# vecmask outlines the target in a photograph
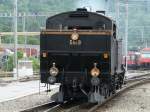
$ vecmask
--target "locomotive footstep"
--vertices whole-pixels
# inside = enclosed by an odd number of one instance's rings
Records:
[[[58,95],[57,99],[58,97],[57,101],[58,99],[58,102],[63,102],[64,101],[63,98],[63,94],[64,93],[60,92],[56,95]]]
[[[92,92],[94,93],[90,93],[89,98],[89,102],[94,103],[98,103],[96,102],[100,103],[104,101],[105,100],[104,96],[100,95],[100,93],[98,92]]]

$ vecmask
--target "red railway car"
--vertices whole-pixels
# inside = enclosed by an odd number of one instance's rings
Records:
[[[138,62],[140,54],[140,53],[136,51],[129,51],[126,59],[127,59],[127,65],[128,69],[137,69],[139,66],[139,60]],[[123,63],[125,66],[125,55],[123,59]]]
[[[34,56],[36,57],[39,56],[39,53],[37,49],[31,48],[18,48],[18,51],[26,52],[27,57]]]
[[[143,48],[140,53],[139,63],[141,68],[150,68],[150,48]]]

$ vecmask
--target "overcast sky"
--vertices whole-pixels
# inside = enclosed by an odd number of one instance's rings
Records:
[[[78,0],[77,5],[77,7],[87,7],[87,9],[92,9],[92,11],[103,10],[104,10],[106,9],[106,5],[105,0]]]

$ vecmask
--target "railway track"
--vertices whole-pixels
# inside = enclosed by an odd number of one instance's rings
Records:
[[[57,103],[55,102],[49,102],[41,105],[33,106],[35,107],[25,109],[20,111],[21,112],[42,112],[49,109],[50,108],[54,107],[60,104]]]
[[[92,104],[84,102],[69,101],[62,104],[56,104],[55,102],[55,105],[50,104],[42,105],[38,107],[32,109],[28,109],[28,111],[20,111],[23,112],[95,112],[97,108],[99,108],[105,104],[110,101],[114,98],[120,95],[124,92],[129,90],[129,89],[143,84],[148,83],[150,82],[150,73],[145,73],[147,74],[142,75],[129,79],[125,80],[125,84],[126,83],[122,88],[122,89],[115,92],[117,93],[113,95],[104,101],[104,102],[96,104]]]
[[[146,74],[139,76],[136,77],[128,80],[126,80],[126,85],[124,85],[122,89],[116,92],[117,93],[113,95],[106,100],[102,103],[98,103],[100,104],[94,106],[94,107],[87,111],[88,112],[94,112],[99,108],[106,104],[106,103],[110,101],[116,97],[127,91],[131,88],[138,87],[136,86],[142,85],[148,83],[150,83],[150,73],[146,73]]]
[[[78,110],[80,105],[82,105],[86,103],[83,101],[77,101],[71,100],[73,101],[68,101],[62,104],[56,106],[45,111],[43,112],[75,112],[73,111],[77,109]]]

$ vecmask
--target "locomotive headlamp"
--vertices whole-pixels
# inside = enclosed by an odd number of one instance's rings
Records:
[[[49,71],[51,76],[57,76],[59,72],[58,67],[57,69],[54,62],[53,65],[50,69]]]
[[[76,29],[74,29],[74,31],[71,36],[71,38],[74,42],[75,41],[79,39],[79,35],[76,31]]]
[[[94,77],[96,77],[100,75],[100,71],[97,67],[97,63],[94,63],[94,67],[91,71],[91,75]]]

